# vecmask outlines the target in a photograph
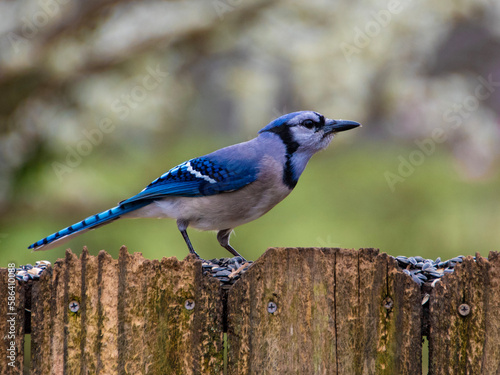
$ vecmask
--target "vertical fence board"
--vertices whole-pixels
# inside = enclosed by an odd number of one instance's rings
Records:
[[[357,278],[359,283],[357,290],[359,302],[359,315],[354,323],[358,328],[358,336],[354,354],[358,370],[357,373],[363,373],[360,369],[365,369],[364,373],[374,373],[377,365],[377,354],[379,346],[379,327],[381,300],[387,284],[386,279],[386,266],[383,259],[379,257],[378,251],[373,249],[363,249],[358,253]]]
[[[338,373],[347,374],[352,374],[358,372],[363,366],[359,355],[361,351],[362,343],[360,335],[359,314],[361,309],[358,289],[360,281],[358,270],[358,252],[340,249],[331,255],[335,257],[335,265],[332,269],[335,274],[334,278],[335,282],[334,287],[335,291],[332,308],[335,314],[334,318],[336,331],[335,330],[337,359],[335,366],[331,369]]]
[[[118,367],[118,329],[117,325],[118,317],[118,302],[119,298],[118,289],[118,262],[105,252],[101,251],[98,256],[97,287],[97,301],[93,302],[97,305],[97,339],[95,351],[96,359],[97,374],[116,374]]]
[[[68,251],[65,259],[56,262],[53,269],[43,275],[34,290],[32,325],[37,332],[33,337],[33,362],[36,369],[35,374],[211,374],[223,374],[223,359],[222,306],[219,298],[220,290],[219,281],[202,276],[201,262],[191,257],[182,262],[172,257],[159,260],[146,260],[138,253],[131,255],[122,247],[118,261],[101,251],[98,257],[90,256],[85,248],[80,259]],[[194,307],[191,311],[185,308],[186,299],[194,300]],[[70,311],[71,301],[79,302],[79,309],[75,312]]]
[[[76,374],[80,373],[80,358],[82,357],[81,346],[81,341],[86,339],[82,335],[85,331],[82,330],[82,267],[85,263],[85,259],[80,259],[73,253],[67,252],[65,261],[64,284],[64,295],[62,302],[59,306],[65,324],[64,329],[63,342],[64,344],[63,349],[65,372],[67,374]],[[77,312],[70,311],[69,305],[75,305],[77,302],[80,306]]]
[[[55,312],[52,306],[52,286],[53,268],[49,267],[43,273],[38,281],[33,284],[32,295],[31,326],[32,330],[31,337],[31,366],[33,375],[38,375],[49,374],[52,366],[49,360],[51,358],[54,318]]]
[[[386,254],[381,254],[387,265],[387,295],[383,305],[387,304],[387,299],[393,300],[393,308],[388,311],[385,306],[380,308],[383,321],[387,328],[388,335],[384,343],[390,349],[385,351],[379,347],[379,357],[383,357],[385,361],[380,361],[381,371],[377,369],[376,373],[397,374],[422,374],[422,368],[422,296],[420,287],[408,276],[401,272],[395,260]],[[392,353],[388,357],[387,353]]]
[[[228,319],[228,368],[230,374],[273,374],[296,373],[321,374],[349,373],[356,374],[421,374],[421,344],[420,325],[421,321],[420,290],[411,279],[398,270],[395,262],[388,256],[372,249],[353,250],[333,249],[270,249],[264,254],[229,292]],[[273,314],[268,312],[268,302],[277,303],[277,311]],[[389,311],[382,306],[388,296],[393,300]]]
[[[67,322],[68,304],[65,281],[66,271],[67,266],[61,259],[54,264],[53,278],[51,281],[51,316],[52,322],[51,326],[52,330],[46,333],[50,335],[51,357],[41,360],[51,362],[50,371],[56,374],[67,374],[66,368],[67,352],[65,348],[67,344]],[[45,330],[43,326],[43,322],[37,322],[36,324],[40,329]],[[73,254],[67,254],[66,258],[71,257]]]
[[[454,273],[445,276],[436,286],[432,294],[430,302],[430,330],[429,336],[430,374],[500,374],[500,325],[499,321],[500,311],[500,261],[499,254],[491,252],[488,260],[477,254],[476,261],[470,256],[465,258],[462,264],[456,266]],[[463,317],[459,311],[461,305],[470,307],[470,312]]]
[[[24,366],[24,343],[25,295],[25,288],[15,280],[10,279],[15,284],[9,283],[9,274],[7,267],[0,270],[0,356],[0,374],[23,374]],[[15,301],[11,301],[14,296]]]
[[[145,345],[145,336],[151,332],[145,332],[145,316],[144,311],[146,299],[143,290],[145,261],[140,254],[136,253],[132,255],[122,249],[118,261],[118,301],[117,305],[118,351],[118,373],[134,374],[137,373],[147,373],[145,369],[149,369],[149,363],[143,361],[141,354],[145,353],[147,358],[149,346]]]
[[[331,373],[336,369],[336,350],[334,304],[334,277],[335,263],[334,250],[321,251],[313,249],[269,249],[229,291],[228,304],[228,366],[229,374],[244,374]],[[269,302],[276,304],[277,310],[273,313],[268,313]]]
[[[485,338],[483,354],[481,364],[481,368],[484,374],[500,374],[500,252],[490,252],[488,259],[490,266],[488,274],[488,285],[486,286],[488,294],[485,315],[486,326],[485,329]]]
[[[81,275],[80,310],[81,329],[82,335],[80,341],[80,374],[99,374],[97,357],[96,353],[99,346],[99,318],[98,303],[99,299],[98,292],[99,288],[98,283],[98,257],[90,256],[85,247],[81,257]]]

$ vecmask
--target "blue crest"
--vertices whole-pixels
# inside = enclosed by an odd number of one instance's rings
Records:
[[[296,116],[300,114],[309,111],[300,111],[296,112],[293,112],[282,116],[274,120],[267,125],[258,132],[260,133],[268,131],[273,128],[278,127],[286,123],[290,120]]]

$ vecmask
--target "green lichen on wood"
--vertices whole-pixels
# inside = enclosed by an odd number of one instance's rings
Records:
[[[157,318],[156,328],[155,332],[157,339],[153,352],[154,362],[153,371],[157,373],[182,374],[182,366],[180,362],[182,358],[181,354],[184,348],[182,327],[186,325],[193,312],[181,308],[181,304],[185,302],[181,296],[176,296],[171,290],[167,289],[159,291],[159,293],[153,300],[148,303],[148,308],[152,310]]]
[[[446,275],[436,286],[431,297],[430,314],[430,370],[434,375],[447,374],[494,374],[500,366],[500,353],[499,349],[500,327],[498,316],[500,312],[500,294],[498,286],[498,278],[500,266],[497,262],[497,253],[491,252],[488,260],[477,254],[474,260],[471,256],[466,257],[461,264],[457,265],[453,274]],[[464,316],[460,314],[459,307],[462,303],[470,306],[470,312]]]
[[[58,372],[63,369],[69,373],[77,373],[142,374],[221,374],[223,370],[222,309],[219,299],[220,292],[218,280],[207,281],[202,275],[200,262],[191,260],[180,262],[173,258],[156,261],[145,260],[140,254],[130,255],[122,248],[119,261],[101,252],[98,259],[84,253],[80,259],[68,252],[65,260],[55,264],[55,273],[50,277],[42,276],[44,298],[40,300],[35,297],[33,311],[42,313],[34,314],[34,325],[41,334],[35,336],[33,357],[47,365],[41,373]],[[193,299],[197,305],[192,311],[185,308],[185,299]],[[80,310],[74,313],[68,308],[71,301],[80,303]],[[36,319],[43,313],[46,319]]]
[[[380,302],[379,316],[379,340],[375,365],[377,374],[394,374],[394,359],[395,349],[393,344],[396,330],[393,317],[396,312],[392,308],[389,312]],[[380,301],[384,301],[387,296],[385,293],[380,296]]]

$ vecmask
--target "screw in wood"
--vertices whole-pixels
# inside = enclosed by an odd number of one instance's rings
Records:
[[[195,305],[195,304],[194,300],[190,299],[187,299],[185,302],[185,307],[187,310],[191,310],[194,309]]]
[[[267,310],[270,314],[274,314],[277,310],[277,306],[275,302],[271,301],[268,303]]]
[[[383,302],[383,307],[387,310],[391,310],[393,306],[393,301],[390,297],[386,297]]]
[[[80,306],[78,302],[76,301],[71,301],[69,304],[69,308],[71,312],[76,313],[79,309]]]
[[[458,309],[459,314],[464,317],[469,315],[470,311],[471,310],[469,305],[464,303],[460,305]]]

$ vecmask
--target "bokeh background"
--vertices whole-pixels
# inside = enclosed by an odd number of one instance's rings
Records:
[[[329,149],[313,157],[292,195],[261,219],[236,229],[231,244],[248,258],[255,259],[270,246],[376,247],[392,255],[418,255],[434,259],[500,250],[500,177],[498,172],[500,144],[500,5],[495,0],[464,0],[314,1],[300,2],[221,0],[148,1],[21,0],[0,2],[0,267],[12,261],[20,264],[63,257],[66,246],[79,254],[84,244],[95,256],[102,248],[116,257],[121,244],[150,258],[187,255],[187,250],[173,220],[121,220],[76,238],[63,247],[45,252],[30,253],[27,245],[133,195],[162,173],[183,161],[227,145],[253,138],[259,129],[279,115],[298,110],[313,109],[329,117],[360,121],[364,127],[338,135]],[[197,252],[207,259],[226,255],[212,233],[189,232]]]

